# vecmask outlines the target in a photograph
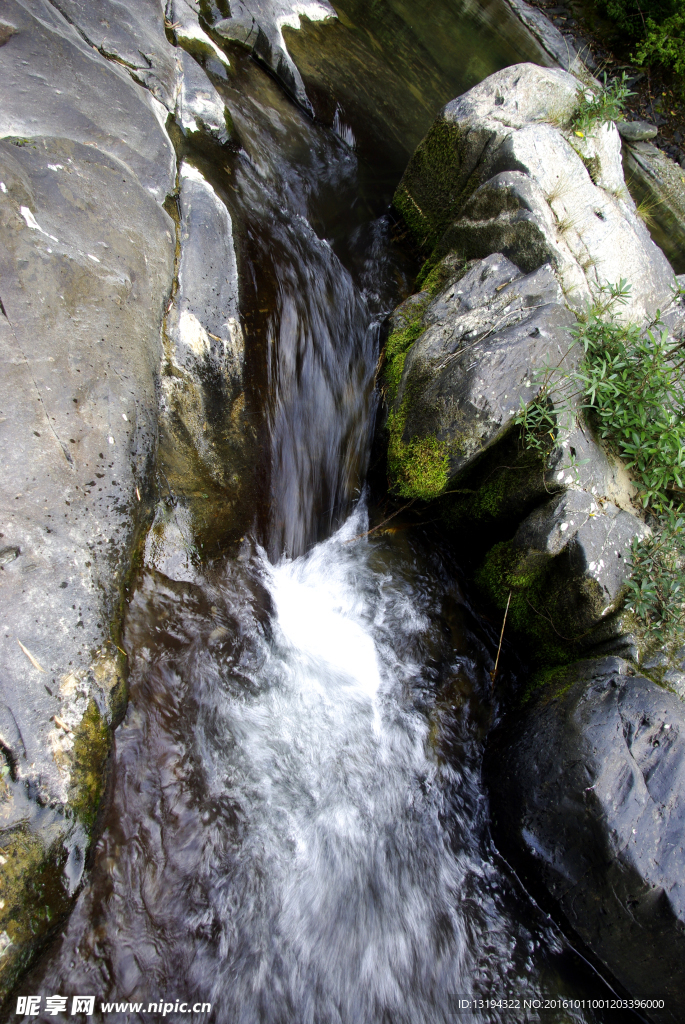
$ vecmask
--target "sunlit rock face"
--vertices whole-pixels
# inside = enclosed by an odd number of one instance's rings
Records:
[[[641,320],[668,305],[675,280],[672,268],[638,216],[623,177],[620,136],[613,124],[598,126],[591,136],[575,131],[570,127],[581,84],[569,72],[523,64],[501,70],[446,106],[409,163],[394,200],[420,244],[446,252],[453,248],[467,258],[482,258],[499,251],[527,273],[549,262],[554,269],[569,305],[580,309],[603,286],[624,278],[633,286],[622,316]]]
[[[238,0],[230,5],[231,12],[230,16],[215,23],[212,31],[221,39],[239,43],[250,48],[270,69],[281,81],[292,95],[304,108],[313,113],[313,108],[307,94],[300,72],[288,51],[283,35],[283,28],[299,28],[302,16],[313,22],[337,18],[335,10],[326,0]]]

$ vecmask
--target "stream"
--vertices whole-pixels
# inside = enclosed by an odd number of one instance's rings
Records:
[[[606,998],[611,992],[517,880],[493,847],[481,761],[488,732],[497,721],[490,684],[499,628],[478,619],[451,553],[439,550],[434,532],[400,516],[378,529],[386,508],[366,483],[377,402],[374,380],[383,319],[410,291],[417,268],[388,212],[389,200],[416,139],[410,133],[364,143],[365,121],[350,96],[333,111],[332,128],[307,118],[247,54],[234,52],[232,78],[216,82],[231,111],[242,148],[220,164],[210,153],[188,154],[227,202],[237,238],[251,401],[263,411],[255,520],[238,548],[199,565],[193,582],[178,582],[143,568],[128,607],[124,641],[130,663],[130,704],[119,729],[103,831],[73,913],[22,986],[22,991],[96,995],[96,1018],[110,1021],[207,1020],[228,1024],[442,1024],[452,1021],[600,1022],[608,1018],[588,1008],[524,1009],[524,1000]],[[407,119],[427,127],[438,105],[498,67],[522,58],[474,12],[447,2],[428,5],[443,20],[456,9],[444,45],[466,48],[458,67],[443,52],[444,75],[419,63],[412,74],[427,85]],[[372,34],[387,57],[393,21],[410,5],[348,4],[358,50]],[[149,1002],[211,1002],[212,1015],[146,1012]],[[494,1005],[461,1014],[460,999],[518,1000],[518,1010]],[[100,1015],[100,1001],[143,1003]],[[485,56],[473,47],[489,34],[494,41]],[[638,1019],[613,1013],[612,1022]]]

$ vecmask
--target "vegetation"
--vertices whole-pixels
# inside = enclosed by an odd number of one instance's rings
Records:
[[[529,447],[541,448],[555,432],[559,416],[573,415],[577,401],[603,439],[624,459],[639,488],[643,506],[649,510],[659,533],[632,545],[632,575],[628,585],[627,607],[640,619],[651,641],[667,642],[685,627],[685,524],[680,497],[685,491],[684,355],[685,343],[672,340],[658,313],[647,329],[618,320],[617,307],[626,302],[630,289],[624,280],[608,288],[577,325],[573,340],[584,348],[580,368],[571,372],[548,367],[539,399],[528,408],[522,405],[518,418]]]
[[[626,101],[633,94],[626,83],[626,73],[622,72],[621,78],[608,83],[605,72],[602,86],[598,89],[592,89],[584,84],[578,91],[578,104],[574,113],[572,124],[573,131],[580,137],[591,136],[597,127],[610,122],[624,120],[624,109]],[[592,93],[588,99],[588,92]]]
[[[599,6],[613,21],[622,35],[635,42],[636,46],[631,58],[639,65],[660,65],[671,71],[685,82],[685,0],[599,0]]]

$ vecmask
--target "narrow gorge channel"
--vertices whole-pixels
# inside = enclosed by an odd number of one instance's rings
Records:
[[[482,763],[487,737],[499,719],[491,682],[500,624],[482,621],[460,582],[459,555],[438,550],[431,527],[401,513],[383,526],[388,507],[368,475],[378,400],[375,377],[385,317],[411,292],[418,265],[387,209],[405,161],[436,111],[431,97],[401,146],[388,134],[373,151],[361,118],[335,108],[333,129],[308,117],[246,52],[235,49],[230,79],[214,81],[231,114],[241,146],[229,154],[186,146],[182,159],[205,178],[229,208],[236,242],[241,314],[246,338],[246,407],[254,442],[246,457],[254,500],[249,529],[221,551],[206,529],[207,558],[175,581],[149,567],[141,569],[128,605],[123,641],[129,660],[130,703],[116,741],[103,830],[75,910],[22,984],[22,991],[94,994],[100,1003],[211,1002],[216,1024],[447,1024],[452,1021],[603,1022],[610,1017],[589,1009],[523,1010],[525,1000],[606,998],[612,991],[525,890],[494,848]],[[431,85],[442,103],[484,75],[518,58],[503,52],[461,61],[461,77]],[[519,1000],[521,1009],[484,1008],[460,1017],[460,998]],[[158,1019],[142,1010],[108,1014],[108,1022]],[[642,1019],[614,1010],[611,1022]],[[190,1020],[172,1010],[165,1020]]]

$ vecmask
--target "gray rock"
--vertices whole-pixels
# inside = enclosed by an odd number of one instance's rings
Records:
[[[458,282],[449,285],[428,306],[423,317],[424,332],[409,350],[392,410],[395,424],[403,424],[399,441],[409,450],[424,439],[436,439],[445,460],[444,485],[510,428],[521,405],[536,398],[542,383],[534,372],[548,361],[562,365],[569,355],[569,330],[575,319],[561,303],[562,293],[549,265],[525,276],[505,257],[496,254],[474,264]],[[407,477],[394,480],[401,493],[407,490]]]
[[[526,551],[532,565],[540,554],[556,559],[554,570],[559,580],[567,582],[567,592],[560,591],[560,603],[565,606],[564,616],[567,622],[572,620],[576,632],[592,628],[619,608],[630,571],[630,553],[633,540],[646,537],[650,530],[634,515],[607,502],[599,502],[585,491],[571,490],[556,496],[547,504],[537,509],[521,523],[513,539],[513,545]],[[569,615],[568,608],[572,602],[574,611]]]
[[[117,62],[128,70],[134,80],[147,88],[169,111],[173,113],[176,91],[176,68],[175,55],[167,40],[165,33],[163,5],[159,0],[98,0],[97,4],[89,0],[51,0],[52,5],[75,27],[85,40],[105,57]]]
[[[583,61],[590,67],[594,64],[589,54],[584,53],[582,61],[577,53],[572,40],[562,34],[546,16],[541,10],[528,4],[523,0],[506,0],[507,4],[539,43],[548,60],[539,62],[544,65],[558,66],[568,71],[577,72],[583,70]]]
[[[413,156],[393,200],[419,241],[430,248],[437,243],[439,254],[454,249],[467,258],[481,258],[497,250],[528,272],[550,261],[570,305],[581,308],[605,286],[624,278],[633,286],[622,316],[642,321],[670,301],[674,280],[672,268],[641,222],[623,179],[620,138],[613,124],[599,126],[592,136],[580,137],[568,128],[581,88],[577,79],[563,71],[524,64],[499,71],[447,105]]]
[[[283,36],[283,27],[299,29],[302,15],[313,22],[337,17],[335,10],[326,0],[234,0],[230,7],[231,15],[212,26],[212,32],[217,38],[238,43],[251,49],[255,56],[264,62],[298,103],[313,114],[313,109],[305,89],[301,74],[289,54]]]
[[[255,434],[246,419],[243,383],[244,363],[244,341],[238,311],[238,278],[231,219],[226,206],[197,169],[184,161],[179,172],[180,190],[179,195],[181,255],[178,270],[178,286],[166,319],[165,371],[162,379],[160,421],[160,464],[175,497],[183,502],[195,496],[195,506],[188,513],[194,522],[198,516],[197,501],[207,511],[215,501],[221,509],[209,516],[218,524],[238,517],[248,472],[241,473],[248,461]],[[235,528],[243,533],[246,525],[242,521]]]
[[[184,134],[191,136],[202,134],[220,144],[226,144],[231,136],[231,120],[223,101],[202,68],[190,54],[181,49],[179,57],[181,76],[176,113],[176,119]]]
[[[599,505],[591,496],[582,491],[564,491],[557,495],[548,503],[535,510],[520,525],[514,537],[514,542],[518,547],[536,550],[554,558],[564,550],[591,516],[596,518],[601,513]]]
[[[632,182],[631,188],[638,189],[645,204],[645,214],[649,221],[653,235],[675,266],[682,272],[685,267],[685,170],[650,142],[636,142],[623,146],[623,161],[626,174]]]
[[[200,10],[195,0],[169,0],[167,7],[167,22],[168,30],[173,36],[177,45],[204,62],[210,61],[211,70],[220,77],[224,77],[231,65],[228,57],[210,36],[199,25]]]
[[[647,141],[655,138],[658,133],[658,128],[646,121],[618,121],[617,128],[622,139],[630,143],[641,141]]]
[[[4,83],[2,107],[0,111],[0,135],[31,139],[54,135],[92,147],[116,159],[160,202],[173,190],[176,170],[173,147],[164,129],[167,111],[146,89],[142,89],[118,63],[105,60],[47,0],[23,4],[17,0],[5,0],[3,17],[16,31],[0,50],[0,70]]]
[[[172,280],[174,257],[173,222],[118,158],[72,140],[38,137],[24,145],[0,141],[0,349],[3,366],[0,383],[0,542],[3,546],[0,665],[5,712],[0,716],[3,750],[12,768],[10,800],[4,800],[0,844],[9,852],[29,828],[33,852],[15,878],[13,892],[20,902],[6,901],[0,919],[13,944],[0,962],[0,985],[5,985],[47,927],[30,932],[31,904],[21,902],[21,891],[48,853],[57,893],[61,879],[72,888],[77,883],[109,747],[105,738],[123,707],[123,670],[111,630],[120,615],[121,595],[150,486],[157,440],[157,377],[161,356],[160,324]],[[91,746],[92,775],[86,778],[75,752],[81,742]],[[69,850],[69,874],[63,876],[61,865]]]
[[[633,998],[664,998],[665,1010],[649,1010],[650,1020],[675,1023],[681,1019],[679,1003],[685,984],[685,886],[681,864],[685,839],[685,710],[680,700],[642,676],[633,676],[627,663],[615,657],[578,663],[553,674],[519,721],[495,742],[490,754],[489,773],[498,845],[533,887],[543,887],[567,922]]]
[[[640,503],[638,490],[621,460],[608,452],[595,440],[589,427],[584,421],[578,404],[574,401],[569,412],[558,416],[555,448],[545,457],[545,484],[549,492],[560,488],[586,491],[592,497],[613,504],[633,514]]]

